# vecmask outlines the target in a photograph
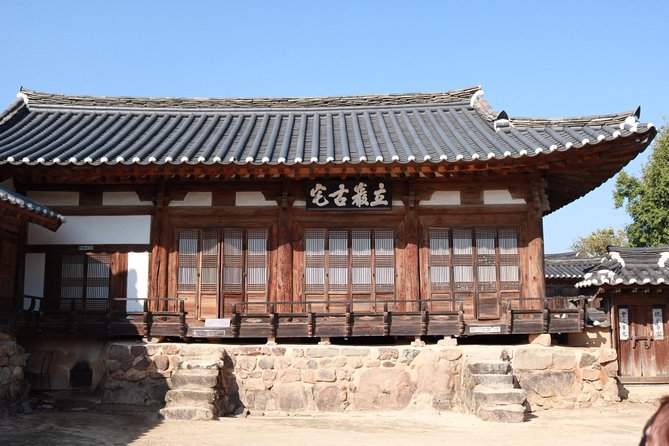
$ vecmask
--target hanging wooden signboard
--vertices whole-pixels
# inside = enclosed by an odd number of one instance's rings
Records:
[[[324,181],[307,181],[306,204],[306,210],[318,210],[322,209],[333,210],[392,210],[392,189],[390,180],[378,179],[368,179],[334,181],[330,180]]]

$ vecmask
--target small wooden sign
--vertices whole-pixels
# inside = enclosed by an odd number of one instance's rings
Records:
[[[392,210],[392,190],[391,181],[377,178],[369,179],[364,179],[335,181],[329,180],[325,181],[307,181],[306,204],[306,210],[388,210]]]

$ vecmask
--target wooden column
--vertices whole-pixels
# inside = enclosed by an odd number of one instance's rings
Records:
[[[407,196],[403,198],[405,209],[403,227],[404,231],[403,238],[405,242],[404,251],[404,266],[405,288],[404,294],[406,299],[412,300],[416,300],[420,298],[419,273],[419,226],[417,212],[418,197],[416,195],[412,184],[410,184]],[[415,310],[419,309],[418,304],[411,304],[408,309]]]
[[[151,243],[152,247],[149,277],[149,298],[164,298],[168,297],[168,274],[169,232],[167,212],[167,208],[169,201],[164,195],[164,189],[162,186],[154,201],[155,207],[151,229]],[[160,309],[154,307],[153,310]]]
[[[277,244],[276,281],[276,302],[282,302],[295,300],[293,296],[293,222],[292,207],[293,199],[284,188],[282,195],[278,198],[278,203],[280,207],[278,218]],[[279,307],[279,311],[288,311],[289,308]]]
[[[543,184],[539,182],[533,182],[528,208],[526,228],[527,252],[527,297],[536,298],[545,298],[546,294],[544,267],[543,215],[543,211],[547,204]],[[543,300],[541,301],[533,301],[531,304],[532,308],[538,309],[543,308]]]

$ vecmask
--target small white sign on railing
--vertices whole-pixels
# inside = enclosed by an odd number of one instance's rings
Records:
[[[204,323],[205,328],[229,328],[230,326],[230,319],[228,318],[207,318],[209,319],[205,319],[205,325]]]
[[[618,312],[619,334],[619,340],[629,340],[629,311],[627,307],[619,307]]]
[[[656,340],[664,340],[664,327],[663,308],[652,308],[653,334],[653,338]]]

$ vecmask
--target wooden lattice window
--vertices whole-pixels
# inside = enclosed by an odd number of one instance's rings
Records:
[[[85,254],[71,254],[62,256],[61,265],[59,310],[67,310],[107,311],[109,305],[111,274],[111,255],[107,254],[87,253]]]
[[[503,296],[518,297],[520,283],[518,245],[518,231],[514,228],[446,228],[432,227],[428,229],[428,241],[427,253],[429,284],[429,294],[432,299],[460,299],[464,302],[465,312],[470,316],[475,315],[482,319],[494,319],[499,317],[500,300]]]
[[[268,282],[268,231],[263,229],[212,228],[208,229],[183,229],[178,231],[178,263],[177,288],[178,296],[186,299],[186,307],[189,312],[196,312],[198,318],[212,318],[230,315],[232,302],[244,301],[255,302],[266,301]]]
[[[372,298],[378,294],[394,294],[395,286],[394,231],[385,229],[358,229],[354,230],[338,229],[306,229],[305,234],[305,291],[306,295],[325,296],[354,296],[362,300]]]

